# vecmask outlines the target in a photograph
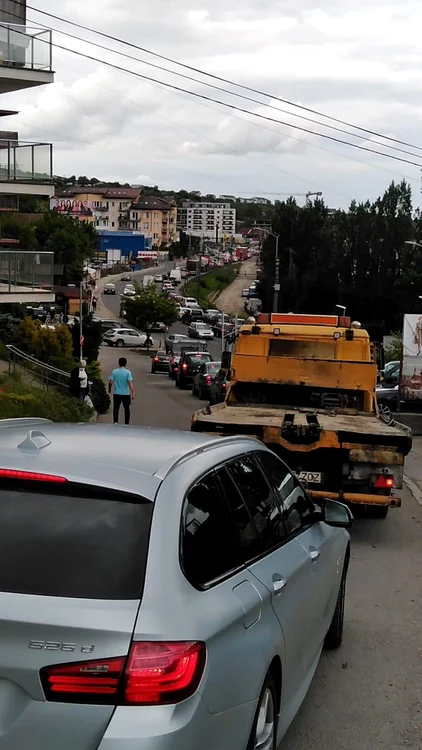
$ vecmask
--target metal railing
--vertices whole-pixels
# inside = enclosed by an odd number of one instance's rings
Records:
[[[8,24],[0,23],[0,66],[51,72],[52,70],[52,31],[47,29],[33,28],[24,25],[16,24]]]
[[[35,378],[47,389],[52,386],[64,390],[69,390],[70,374],[67,372],[42,362],[28,354],[20,350],[15,346],[10,344],[5,346],[9,353],[9,374],[15,371],[17,367],[21,368],[30,373]]]
[[[53,285],[54,252],[45,252],[5,250],[0,250],[0,299],[3,294],[11,293],[16,294],[20,293],[25,294],[32,290],[52,291]]]
[[[53,147],[51,143],[20,142],[14,140],[6,140],[0,139],[0,181],[15,182],[51,182],[53,179]]]

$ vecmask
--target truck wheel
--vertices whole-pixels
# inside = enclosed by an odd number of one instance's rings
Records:
[[[347,571],[348,565],[348,561],[346,558],[345,566],[343,572],[335,609],[331,623],[324,642],[324,647],[331,650],[339,648],[341,646],[343,638],[344,615],[346,588]]]
[[[388,516],[389,506],[387,505],[366,505],[366,516],[370,518],[377,519],[384,519]]]

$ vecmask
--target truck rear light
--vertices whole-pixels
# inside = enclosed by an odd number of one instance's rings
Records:
[[[51,702],[112,705],[152,705],[177,703],[189,697],[196,691],[204,672],[206,652],[204,642],[133,642],[128,657],[121,657],[53,666],[42,669],[40,676],[46,699]]]
[[[392,489],[395,483],[393,476],[389,475],[381,474],[374,480],[373,486],[379,489]]]
[[[206,384],[209,385],[212,383],[212,377],[208,375],[207,377],[206,375],[205,381],[206,379]]]

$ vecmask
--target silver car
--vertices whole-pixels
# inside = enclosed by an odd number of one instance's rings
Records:
[[[213,339],[214,335],[213,331],[209,325],[205,323],[201,322],[192,321],[188,328],[188,335],[193,338],[204,339]]]
[[[349,542],[350,510],[330,499],[317,508],[284,463],[255,439],[238,436],[221,439],[194,433],[112,425],[56,424],[40,419],[0,421],[0,667],[1,705],[0,750],[132,750],[275,750],[306,694],[324,643],[331,648],[341,644]]]

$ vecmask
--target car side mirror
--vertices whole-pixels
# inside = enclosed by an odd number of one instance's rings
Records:
[[[353,525],[354,518],[352,513],[348,506],[335,500],[326,499],[322,502],[320,519],[328,525],[335,528],[349,528]]]

